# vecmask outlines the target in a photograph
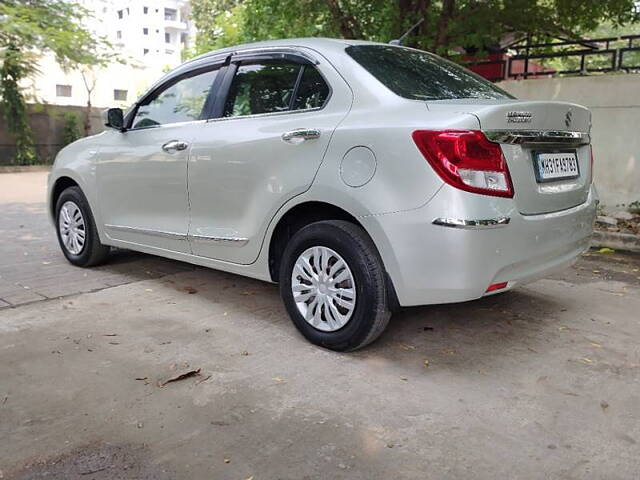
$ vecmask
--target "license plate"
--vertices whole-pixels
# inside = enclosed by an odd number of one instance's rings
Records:
[[[576,151],[565,151],[561,152],[534,152],[534,162],[536,179],[539,183],[579,177],[579,169]]]

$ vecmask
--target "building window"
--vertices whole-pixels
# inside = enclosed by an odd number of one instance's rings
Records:
[[[177,10],[175,9],[165,8],[164,11],[164,17],[166,21],[176,21],[177,19]]]
[[[149,29],[145,27],[143,29],[143,33],[144,35],[148,35],[149,33]]]
[[[165,43],[171,43],[171,34],[169,33],[165,33]]]
[[[143,12],[144,14],[148,14],[148,7],[144,6],[143,8]]]
[[[144,50],[143,48],[143,55],[147,55],[149,53],[149,49],[145,48]]]
[[[65,85],[57,84],[56,87],[56,96],[59,97],[71,97],[72,95],[72,86],[70,85]]]
[[[117,13],[119,19],[123,19],[123,10],[118,10]]]
[[[188,34],[184,33],[181,33],[180,40],[182,44],[187,44],[188,38]]]
[[[117,101],[126,101],[127,99],[127,95],[128,91],[126,90],[118,89],[114,89],[114,100]]]
[[[116,33],[116,37],[118,40],[122,39],[122,33],[121,31],[117,31]]]

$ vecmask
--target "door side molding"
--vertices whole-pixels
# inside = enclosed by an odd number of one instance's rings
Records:
[[[105,224],[104,227],[109,230],[139,234],[149,235],[177,240],[187,240],[187,235],[179,233],[167,231],[141,228],[126,226],[107,224]]]

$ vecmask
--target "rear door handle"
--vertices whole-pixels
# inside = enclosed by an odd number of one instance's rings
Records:
[[[319,129],[300,128],[283,133],[281,137],[283,141],[293,144],[298,144],[303,142],[306,140],[310,140],[319,138],[321,133]]]
[[[188,144],[186,142],[177,140],[172,140],[162,145],[162,150],[163,150],[168,153],[174,153],[178,151],[182,151],[187,149],[188,148]]]

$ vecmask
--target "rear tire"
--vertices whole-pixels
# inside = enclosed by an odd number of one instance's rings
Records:
[[[279,281],[281,296],[294,325],[312,343],[335,351],[351,351],[364,347],[379,337],[386,327],[391,315],[388,305],[385,273],[381,259],[373,242],[362,228],[349,222],[338,220],[315,222],[299,230],[288,242],[282,258]]]
[[[95,266],[105,261],[111,248],[100,243],[94,219],[87,200],[79,187],[73,186],[66,189],[61,193],[56,203],[55,217],[57,237],[62,251],[69,262],[76,266],[85,267]]]

